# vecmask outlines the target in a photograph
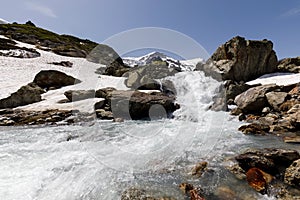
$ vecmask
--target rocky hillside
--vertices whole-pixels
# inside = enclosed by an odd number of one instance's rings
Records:
[[[73,36],[67,35],[62,35],[37,27],[30,21],[25,24],[19,24],[15,23],[11,24],[0,24],[0,34],[12,39],[26,43],[35,45],[39,48],[51,51],[59,55],[74,57],[83,57],[83,58],[87,57],[94,48],[98,45],[101,46],[97,48],[105,49],[105,52],[113,52],[117,56],[113,49],[105,45],[100,45],[95,42],[85,39],[81,39]],[[97,54],[98,57],[101,54]],[[92,59],[94,61],[96,60]]]

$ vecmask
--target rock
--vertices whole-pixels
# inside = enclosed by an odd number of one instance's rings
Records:
[[[240,167],[245,171],[247,171],[252,168],[258,168],[263,171],[274,176],[279,177],[283,175],[286,168],[290,166],[295,160],[300,159],[300,155],[299,154],[296,150],[282,149],[273,149],[265,148],[267,149],[255,150],[249,150],[244,153],[237,156],[235,158],[238,162]]]
[[[120,118],[137,120],[142,119],[154,119],[172,117],[172,113],[177,109],[178,109],[178,105],[174,104],[175,99],[174,97],[170,97],[162,93],[158,92],[149,93],[145,93],[137,91],[133,92],[134,91],[125,91],[117,90],[112,92],[111,96],[109,95],[107,99],[113,113],[114,117]]]
[[[300,136],[290,137],[287,136],[283,138],[283,140],[285,143],[300,144]]]
[[[270,126],[266,125],[267,124],[251,123],[253,124],[243,125],[237,130],[244,132],[243,133],[248,135],[250,134],[257,135],[264,135],[270,131]]]
[[[260,86],[258,85],[248,85],[244,83],[235,83],[232,81],[227,81],[226,85],[225,83],[226,93],[226,97],[227,103],[230,99],[234,100],[236,96],[237,96],[242,93],[253,87]]]
[[[196,165],[192,170],[192,175],[199,177],[201,177],[203,173],[207,170],[207,165],[209,164],[205,161],[203,161],[196,164]]]
[[[172,117],[172,113],[180,106],[174,103],[176,97],[172,96],[169,96],[160,92],[147,93],[136,91],[131,91],[117,90],[114,88],[104,88],[96,91],[95,97],[100,98],[105,98],[104,103],[97,107],[108,111],[112,111],[114,118],[132,119],[136,120],[141,119],[154,119],[161,118]]]
[[[160,86],[163,84],[158,83],[156,80],[164,78],[168,76],[172,76],[179,72],[177,69],[171,68],[165,65],[159,65],[149,64],[151,65],[147,65],[139,67],[135,67],[131,69],[126,73],[122,76],[127,77],[129,77],[125,81],[125,85],[130,88],[135,89],[161,90],[164,87]]]
[[[300,159],[296,160],[286,169],[284,177],[284,182],[290,185],[294,185],[295,186],[300,187]]]
[[[0,109],[9,108],[13,108],[30,104],[41,101],[41,94],[44,93],[44,89],[43,91],[39,86],[34,83],[29,83],[28,85],[24,86],[21,87],[17,92],[13,93],[8,97],[0,100]]]
[[[36,75],[33,82],[37,84],[39,87],[48,89],[51,87],[60,88],[65,86],[77,84],[81,82],[81,81],[77,79],[62,72],[54,70],[42,70]]]
[[[205,65],[201,64],[201,66],[197,66],[197,69],[204,71],[206,75],[212,76],[214,78],[218,80],[230,80],[239,82],[240,81],[248,81],[257,78],[262,75],[269,73],[276,72],[277,68],[277,57],[275,52],[273,49],[273,43],[268,40],[257,41],[251,40],[245,40],[245,38],[237,36],[233,38],[224,44],[219,47],[216,51],[211,57]]]
[[[268,107],[264,107],[266,108],[263,108],[262,112],[263,114],[267,114],[270,113],[271,109]]]
[[[287,112],[289,110],[295,105],[299,103],[300,103],[300,102],[293,100],[287,100],[287,101],[280,105],[279,107],[279,111],[283,112]]]
[[[181,183],[179,186],[179,187],[182,191],[184,194],[188,194],[191,200],[205,200],[205,198],[203,196],[201,191],[198,190],[200,189],[193,188],[195,187],[191,184],[187,183]]]
[[[55,110],[35,111],[27,111],[14,109],[12,113],[7,114],[3,115],[6,119],[0,119],[0,126],[13,126],[11,125],[18,126],[30,125],[49,124],[55,124],[62,121],[71,116],[74,114],[73,111],[59,110]]]
[[[236,193],[228,187],[218,187],[215,193],[215,194],[218,198],[218,200],[224,200],[235,199],[239,199]]]
[[[122,74],[124,74],[130,70],[130,67],[124,64],[122,60],[114,60],[113,62],[108,64],[106,69],[104,71],[103,75],[106,75],[120,77],[124,75]],[[100,68],[99,70],[97,70],[99,73]]]
[[[110,111],[109,111],[102,109],[99,109],[95,110],[97,118],[105,120],[109,120],[114,119],[113,113]]]
[[[122,118],[115,118],[114,117],[113,122],[124,122],[124,119]]]
[[[268,85],[259,86],[252,88],[251,88],[236,97],[234,102],[235,102],[239,109],[240,109],[245,113],[259,113],[261,112],[263,108],[268,106],[268,102],[266,96],[266,94],[279,88],[280,87],[274,84],[270,84]]]
[[[267,184],[269,184],[272,180],[273,178],[274,177],[269,174],[259,169],[254,167],[255,168],[250,168],[246,173],[247,181],[249,185],[257,191],[263,193],[265,193],[267,188]]]
[[[296,73],[300,73],[300,57],[296,57],[294,58],[287,58],[280,60],[277,67],[279,71],[286,72]]]
[[[29,21],[26,22],[26,26],[27,25],[31,26],[36,27],[34,23],[29,20]]]
[[[93,62],[101,64],[108,66],[114,63],[117,63],[123,65],[123,62],[119,55],[116,53],[114,49],[108,46],[103,44],[99,44],[94,48],[92,50],[87,56],[87,60]]]
[[[72,102],[77,101],[78,101],[91,98],[95,98],[95,90],[69,90],[65,92],[64,91],[64,95],[68,98],[67,99]]]
[[[287,100],[288,94],[289,93],[281,92],[268,92],[270,93],[266,93],[266,97],[268,102],[272,107],[273,108],[277,111],[279,111],[279,106]]]
[[[133,188],[129,188],[123,192],[121,196],[121,200],[175,200],[175,198],[171,197],[154,197],[151,195],[147,193],[150,193],[143,189]],[[155,196],[157,196],[156,194]]]
[[[64,67],[68,67],[71,68],[73,65],[73,63],[69,61],[63,61],[59,62],[52,62],[48,64],[59,65]]]
[[[300,112],[300,104],[295,104],[292,108],[287,111],[287,114],[291,114],[298,113]]]

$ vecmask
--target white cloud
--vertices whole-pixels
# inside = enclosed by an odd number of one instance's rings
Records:
[[[282,14],[283,17],[288,17],[298,15],[300,15],[300,8],[294,8],[292,9],[291,9],[288,11]]]
[[[28,8],[29,9],[40,13],[46,16],[50,17],[55,18],[57,17],[53,10],[48,7],[46,7],[46,6],[31,2],[27,2],[26,4]]]

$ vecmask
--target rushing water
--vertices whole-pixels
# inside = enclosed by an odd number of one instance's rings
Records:
[[[257,194],[243,182],[236,179],[225,169],[226,158],[235,155],[248,147],[285,146],[277,138],[253,137],[243,135],[236,131],[240,123],[226,113],[207,111],[216,90],[219,86],[218,82],[206,77],[200,72],[193,73],[180,73],[171,78],[175,83],[177,91],[177,100],[181,107],[175,114],[175,119],[144,121],[126,121],[122,123],[113,123],[109,121],[96,121],[90,124],[66,126],[26,127],[1,127],[0,132],[0,199],[7,200],[55,199],[64,200],[94,199],[107,200],[119,199],[124,190],[133,186],[180,199],[185,198],[178,189],[178,185],[183,182],[189,182],[202,187],[206,192],[212,194],[216,192],[218,187],[227,186],[242,196],[252,195],[252,198],[262,199],[268,198]],[[208,161],[210,170],[200,179],[189,175],[191,167],[196,163],[204,160]]]

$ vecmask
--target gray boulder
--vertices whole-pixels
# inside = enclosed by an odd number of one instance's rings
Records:
[[[13,108],[30,104],[41,101],[41,94],[44,93],[44,89],[43,91],[39,86],[34,83],[29,83],[28,85],[24,86],[22,86],[19,90],[14,93],[13,93],[8,97],[0,100],[0,109],[9,108]]]
[[[269,104],[277,111],[279,111],[279,106],[287,100],[288,94],[289,93],[283,92],[268,92],[270,93],[266,93],[266,97]]]
[[[280,87],[274,84],[271,84],[267,85],[259,86],[252,88],[251,88],[236,97],[234,101],[238,108],[242,110],[244,114],[249,113],[259,113],[263,110],[262,109],[268,106],[268,102],[266,97],[266,93],[273,91],[280,88]]]
[[[252,80],[264,74],[275,72],[277,69],[277,57],[275,52],[273,49],[273,43],[268,40],[255,41],[257,40],[245,40],[245,38],[237,36],[233,38],[224,44],[219,47],[216,51],[211,57],[206,64],[199,63],[196,68],[197,70],[201,70],[205,72],[205,74],[211,76],[216,79],[220,80],[247,81]]]

